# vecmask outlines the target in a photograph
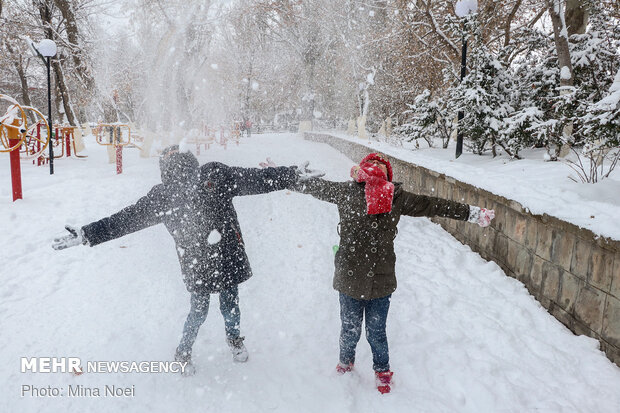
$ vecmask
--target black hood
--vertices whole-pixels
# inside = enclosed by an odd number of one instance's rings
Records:
[[[172,188],[177,188],[185,190],[192,188],[198,179],[199,171],[199,163],[196,157],[190,152],[179,152],[178,145],[174,145],[165,149],[162,153],[159,161],[161,174],[162,183],[167,187]]]

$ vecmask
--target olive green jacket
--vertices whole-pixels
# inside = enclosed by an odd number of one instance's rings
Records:
[[[332,182],[320,178],[296,184],[295,191],[310,194],[317,198],[337,205],[340,217],[339,229],[340,241],[335,260],[335,274],[333,282],[334,289],[350,297],[367,300],[384,297],[396,290],[394,240],[401,215],[435,217],[446,217],[461,220],[467,220],[469,216],[469,205],[440,198],[414,194],[403,190],[400,183],[395,183],[394,197],[391,212],[372,215],[366,214],[365,184],[352,181],[342,182]]]

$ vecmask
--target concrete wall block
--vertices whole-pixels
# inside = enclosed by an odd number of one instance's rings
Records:
[[[402,182],[405,190],[411,191],[415,188],[415,184],[413,178],[415,174],[415,168],[407,165],[401,162],[397,162],[398,167],[395,169],[393,164],[393,180],[397,182]]]
[[[423,177],[424,173],[422,169],[420,168],[416,168],[416,171],[413,177],[413,181],[415,189],[415,193],[420,194],[424,194],[423,181]]]
[[[573,313],[575,303],[577,299],[580,290],[585,283],[585,282],[572,274],[565,271],[560,274],[560,290],[558,299],[558,303],[563,309],[569,313]]]
[[[551,254],[553,242],[553,233],[552,229],[548,226],[542,223],[538,224],[538,240],[536,250],[536,254],[542,258],[546,260],[551,260]]]
[[[467,204],[475,206],[480,206],[481,202],[481,196],[479,191],[477,188],[473,188],[468,191],[468,193]]]
[[[491,204],[493,209],[495,210],[495,218],[492,220],[491,225],[492,227],[501,232],[504,232],[506,227],[506,207],[497,201],[493,201]]]
[[[424,193],[426,195],[430,196],[434,196],[434,194],[436,183],[436,178],[431,175],[427,173],[423,173],[422,176],[421,189]]]
[[[411,165],[405,162],[398,159],[389,158],[392,166],[394,176],[400,178],[398,179],[402,181],[402,177],[409,174],[412,169],[415,169]]]
[[[435,195],[436,196],[442,198],[446,198],[445,194],[445,190],[446,184],[444,179],[440,177],[436,180]]]
[[[452,219],[444,218],[446,224],[449,229],[450,227],[453,231],[456,230],[456,223],[457,221]]]
[[[444,179],[443,183],[444,187],[444,198],[451,200],[453,199],[453,191],[454,185],[450,183],[447,179]]]
[[[517,279],[516,274],[514,274],[514,273],[511,268],[510,268],[504,264],[500,263],[498,263],[498,264],[505,274],[506,276]]]
[[[516,260],[515,271],[517,278],[521,281],[525,283],[529,283],[533,260],[533,256],[526,248],[520,247]]]
[[[506,226],[505,231],[508,236],[512,239],[521,244],[525,244],[527,222],[524,216],[510,208],[507,208],[506,213]]]
[[[514,231],[513,233],[514,237],[513,239],[523,245],[525,244],[526,237],[527,231],[527,219],[523,215],[516,213],[516,219],[514,225]]]
[[[612,274],[612,283],[610,289],[610,293],[616,298],[620,299],[620,252],[616,252],[614,260],[614,264]]]
[[[523,211],[523,207],[519,202],[512,200],[508,200],[508,207],[513,210],[519,212],[519,213]]]
[[[467,239],[461,231],[455,230],[455,231],[451,233],[456,239],[465,245],[467,245]]]
[[[526,237],[524,241],[524,246],[530,250],[535,253],[538,239],[538,226],[539,224],[537,220],[531,217],[527,219],[526,230]]]
[[[465,225],[466,223],[462,221],[456,220],[451,220],[453,225],[454,225],[455,231],[463,235],[465,234],[466,227]]]
[[[492,251],[495,240],[497,233],[498,232],[493,229],[488,227],[484,229],[483,229],[479,238],[479,240],[481,247],[488,251]]]
[[[554,304],[550,309],[550,313],[563,324],[568,328],[572,330],[574,322],[574,317],[559,306]]]
[[[428,174],[429,174],[434,177],[437,178],[441,175],[440,173],[435,171],[431,169],[427,169]]]
[[[608,296],[604,311],[602,326],[602,335],[603,339],[617,347],[620,348],[620,300],[613,297]]]
[[[536,298],[539,302],[545,309],[550,310],[554,305],[554,304],[551,300],[546,297],[539,291],[540,292],[536,295],[535,296]]]
[[[479,227],[478,225],[469,223],[470,224],[465,227],[467,228],[467,232],[466,234],[471,242],[477,245],[480,245],[481,241],[481,237],[483,232],[483,228]]]
[[[611,287],[612,279],[612,272],[614,264],[614,257],[612,253],[599,247],[593,247],[589,262],[588,277],[587,279],[590,284],[604,291],[609,292]]]
[[[453,200],[457,202],[465,202],[466,191],[464,187],[460,183],[456,183],[453,187],[453,193],[452,191],[453,196]]]
[[[518,255],[521,248],[521,246],[517,243],[509,238],[507,238],[508,247],[507,254],[507,259],[506,263],[516,272],[516,268],[517,255]]]
[[[561,231],[554,230],[551,251],[551,260],[555,263],[561,266],[564,270],[570,271],[572,256],[576,239],[572,234]]]
[[[548,298],[557,303],[560,299],[559,300],[560,291],[561,275],[563,271],[560,267],[548,262],[544,262],[542,271],[543,271],[544,284],[543,285],[543,295]]]
[[[508,262],[508,238],[504,235],[499,232],[496,237],[492,252],[496,259],[501,262],[506,263]]]
[[[516,217],[516,213],[513,209],[507,208],[505,214],[505,225],[503,229],[503,232],[510,238],[514,240],[515,240],[515,234],[514,236],[515,229]]]
[[[587,277],[588,268],[592,246],[588,243],[578,238],[576,241],[575,246],[572,257],[570,272],[585,280]]]
[[[601,333],[602,327],[603,315],[606,296],[604,293],[599,290],[592,288],[587,285],[585,285],[580,289],[574,309],[574,313],[577,319],[587,325],[590,329],[599,334]]]
[[[613,362],[620,367],[620,348],[618,348],[607,343],[603,341],[601,343],[601,350],[605,352],[606,356]]]
[[[574,322],[572,330],[576,335],[583,335],[594,338],[600,341],[601,338],[600,334],[599,334],[594,331],[586,324],[576,319]]]
[[[533,262],[532,264],[532,268],[530,272],[530,284],[526,285],[531,293],[532,291],[536,292],[541,291],[544,277],[543,270],[543,266],[545,262],[544,260],[537,256],[534,256]]]

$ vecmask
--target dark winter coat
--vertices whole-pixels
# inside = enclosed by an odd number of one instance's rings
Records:
[[[333,285],[336,290],[355,299],[374,299],[389,295],[396,290],[394,239],[397,233],[397,225],[402,215],[431,217],[435,216],[446,217],[461,220],[467,220],[469,216],[469,205],[443,199],[410,193],[403,190],[400,183],[395,183],[395,188],[391,212],[372,215],[366,214],[365,184],[351,181],[345,182],[332,182],[320,179],[316,179],[296,185],[296,190],[310,194],[317,198],[337,205],[340,217],[339,227],[340,241],[335,260],[335,273]]]
[[[230,288],[248,279],[252,275],[236,213],[232,201],[235,196],[259,194],[279,190],[292,185],[296,179],[295,168],[281,167],[264,169],[231,167],[215,161],[201,166],[197,187],[188,195],[176,192],[174,187],[162,184],[155,185],[147,195],[141,198],[134,204],[108,217],[84,226],[82,230],[89,244],[93,246],[160,223],[164,224],[176,243],[178,257],[187,289],[199,293],[213,293]]]

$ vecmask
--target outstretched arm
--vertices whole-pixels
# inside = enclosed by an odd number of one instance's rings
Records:
[[[434,216],[444,217],[466,221],[469,217],[469,205],[441,198],[426,196],[403,191],[404,200],[402,214],[410,216],[419,217],[423,216],[428,217],[436,217]]]
[[[427,196],[414,194],[404,191],[403,194],[404,198],[403,215],[433,217],[435,216],[444,217],[476,223],[482,227],[488,226],[494,217],[494,210],[489,210],[441,198]]]
[[[254,195],[285,189],[295,183],[297,178],[295,171],[296,167],[270,167],[262,169],[256,168],[229,167],[229,177],[232,181],[233,185],[233,196]]]
[[[309,194],[320,200],[332,203],[337,204],[343,199],[347,192],[346,187],[349,183],[345,182],[335,182],[322,179],[311,179],[306,181],[298,182],[290,188],[293,190],[300,193]]]
[[[161,193],[162,189],[161,186],[156,186],[145,196],[141,198],[134,204],[125,208],[117,213],[79,228],[66,227],[70,234],[66,236],[55,239],[52,247],[57,250],[75,246],[80,244],[94,246],[107,241],[112,240],[162,222],[164,216],[166,212],[163,203],[164,198]]]

